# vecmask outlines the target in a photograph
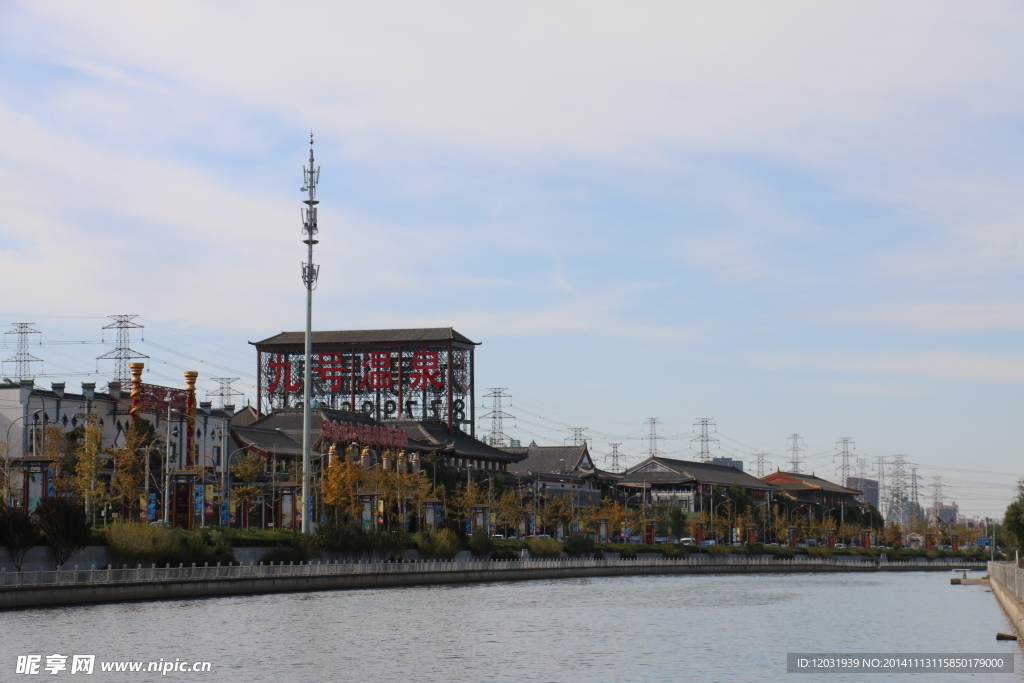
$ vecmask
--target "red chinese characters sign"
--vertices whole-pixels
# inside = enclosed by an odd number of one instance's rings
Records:
[[[391,419],[438,420],[454,425],[467,425],[470,432],[473,428],[472,402],[473,348],[465,343],[425,344],[366,345],[314,343],[311,358],[312,398],[314,407],[363,413],[379,421]],[[260,410],[265,413],[275,409],[298,407],[302,402],[305,356],[297,348],[278,346],[262,347],[258,345],[260,397]]]
[[[155,414],[160,413],[165,413],[169,404],[172,409],[182,413],[186,412],[187,406],[187,392],[183,389],[179,389],[142,383],[141,388],[142,392],[140,398],[143,413]]]
[[[322,427],[324,439],[330,441],[357,441],[362,444],[368,444],[404,448],[408,447],[408,436],[406,431],[379,426],[339,421],[324,420]]]

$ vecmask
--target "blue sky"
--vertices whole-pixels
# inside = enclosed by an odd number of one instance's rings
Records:
[[[721,433],[721,453],[748,460],[751,450],[767,451],[774,466],[785,466],[787,435],[803,434],[811,470],[833,477],[836,439],[853,436],[861,458],[904,454],[972,514],[1000,514],[1022,472],[1018,411],[1023,381],[1024,89],[1018,75],[1024,12],[1016,3],[653,3],[631,8],[612,3],[357,3],[181,2],[170,5],[9,1],[0,7],[0,263],[10,284],[0,292],[0,323],[35,321],[44,341],[96,339],[105,315],[136,312],[144,323],[154,382],[171,383],[202,357],[204,376],[253,376],[254,356],[246,342],[303,326],[299,191],[310,127],[323,173],[316,328],[452,326],[479,342],[477,387],[505,386],[513,396],[513,436],[559,444],[572,426],[589,426],[598,455],[618,440],[630,462],[640,458],[646,418],[661,418],[665,451],[688,458],[694,419],[713,416]],[[97,345],[37,347],[47,374],[96,372]]]

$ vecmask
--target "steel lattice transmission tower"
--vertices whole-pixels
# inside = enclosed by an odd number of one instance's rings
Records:
[[[754,453],[751,455],[756,458],[757,476],[759,478],[765,476],[765,466],[768,462],[767,459],[768,453],[762,452]]]
[[[856,460],[856,467],[857,477],[861,479],[867,479],[867,472],[868,458],[857,457]]]
[[[115,348],[97,357],[97,360],[115,360],[115,366],[114,379],[122,384],[122,386],[127,386],[131,377],[129,365],[132,359],[150,357],[130,348],[130,329],[141,329],[145,326],[132,321],[139,315],[111,315],[107,316],[114,321],[101,329],[117,329],[117,339]]]
[[[876,457],[876,476],[878,483],[878,490],[879,512],[882,516],[883,521],[887,519],[888,509],[888,492],[886,486],[886,463],[884,455]]]
[[[792,433],[788,439],[792,443],[788,451],[790,454],[790,462],[791,472],[796,473],[801,473],[802,457],[804,450],[800,445],[803,440],[802,436],[797,433]]]
[[[711,459],[711,443],[718,443],[718,439],[710,436],[709,427],[716,426],[712,418],[700,418],[693,424],[700,427],[700,434],[692,440],[691,438],[691,443],[695,441],[700,443],[700,448],[698,458],[701,462],[709,462]]]
[[[232,388],[231,384],[241,378],[236,377],[229,378],[211,378],[212,381],[220,383],[218,389],[207,392],[207,397],[214,396],[219,397],[220,403],[220,408],[224,408],[228,405],[233,405],[233,396],[241,396],[243,393]]]
[[[619,462],[620,454],[618,449],[621,443],[611,443],[612,453],[605,457],[605,460],[611,459],[611,463],[610,472],[621,472],[623,468],[622,468]]]
[[[586,445],[587,440],[583,433],[588,427],[577,428],[569,428],[572,433],[571,437],[574,446]]]
[[[907,510],[906,507],[908,488],[905,455],[892,455],[892,482],[890,488],[890,498],[893,506],[890,510],[890,514],[895,514],[895,521],[901,525],[906,525]]]
[[[491,419],[491,426],[489,440],[490,445],[497,447],[507,446],[509,438],[503,431],[503,419],[514,419],[515,416],[503,411],[502,403],[503,399],[511,399],[511,395],[504,392],[508,389],[504,387],[488,388],[489,393],[485,395],[485,398],[492,398],[492,409],[487,413],[482,415],[480,419]]]
[[[932,476],[931,490],[933,523],[940,526],[942,519],[940,511],[944,503],[943,495],[942,491],[943,485],[941,476]]]
[[[31,363],[43,361],[29,353],[29,334],[42,334],[31,327],[34,323],[12,323],[13,329],[5,333],[5,335],[17,335],[16,354],[3,362],[11,362],[15,364],[14,376],[18,379],[32,379],[36,376],[32,372]]]
[[[312,437],[311,428],[312,374],[312,294],[316,286],[320,267],[313,263],[313,246],[319,242],[315,237],[318,233],[316,187],[319,181],[320,168],[315,166],[314,151],[314,141],[312,131],[310,137],[309,166],[303,168],[304,185],[300,191],[307,192],[307,197],[303,202],[307,207],[301,210],[303,242],[307,247],[307,261],[302,264],[302,280],[307,293],[306,302],[306,324],[304,345],[303,417],[302,445],[303,449],[302,470],[302,533],[311,533],[312,502],[310,495],[310,480]]]
[[[840,479],[844,487],[848,485],[848,481],[850,477],[850,461],[851,455],[850,450],[853,445],[853,440],[849,437],[842,437],[837,443],[837,447],[841,450],[837,455],[840,459]]]
[[[660,419],[651,417],[646,421],[649,428],[649,432],[646,438],[648,442],[648,447],[645,453],[652,458],[661,454],[658,447],[658,440],[663,439],[657,433],[657,426],[660,422]]]

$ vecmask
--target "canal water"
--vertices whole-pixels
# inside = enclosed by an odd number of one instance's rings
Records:
[[[1024,660],[1017,642],[995,641],[995,633],[1012,629],[993,595],[983,586],[951,586],[948,572],[875,573],[871,574],[699,575],[578,579],[272,595],[38,609],[0,613],[0,680],[221,681],[248,683],[306,681],[790,681],[1018,681],[1024,679]],[[1015,674],[786,674],[786,652],[1000,653],[1015,658]],[[96,654],[97,672],[89,678],[66,671],[32,677],[14,675],[19,654],[62,655]],[[100,661],[158,661],[211,661],[211,673],[99,673]]]

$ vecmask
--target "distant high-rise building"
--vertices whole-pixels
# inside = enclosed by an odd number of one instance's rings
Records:
[[[869,503],[878,510],[879,508],[879,484],[878,480],[859,477],[848,477],[846,483],[846,487],[864,492],[855,498],[859,501]]]
[[[741,461],[723,457],[716,457],[711,459],[711,464],[732,467],[744,472],[744,462]]]
[[[932,508],[933,518],[932,522],[945,526],[954,526],[958,521],[959,509],[957,503],[953,502],[954,503],[937,505]]]

